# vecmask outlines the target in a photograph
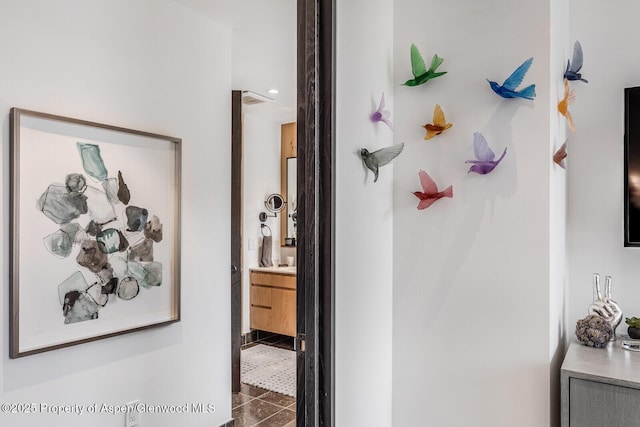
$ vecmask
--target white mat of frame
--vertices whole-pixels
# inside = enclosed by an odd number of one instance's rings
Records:
[[[296,351],[259,344],[241,351],[241,382],[293,397],[296,397]]]

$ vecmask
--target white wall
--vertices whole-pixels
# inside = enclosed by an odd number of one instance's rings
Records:
[[[274,102],[256,105],[251,108],[265,118],[283,123],[295,121],[297,112],[296,105],[297,88],[296,84],[297,26],[296,0],[272,0],[250,3],[246,1],[240,2],[235,6],[227,1],[223,8],[232,8],[237,7],[245,9],[242,14],[237,14],[241,19],[233,22],[233,31],[232,82],[234,89],[249,90],[274,99]],[[273,88],[279,89],[279,94],[271,94],[266,91]],[[250,11],[246,10],[247,6],[252,7]]]
[[[4,208],[0,211],[2,254],[8,254],[9,156],[8,111],[14,106],[180,137],[182,141],[182,321],[170,326],[122,336],[9,361],[8,293],[10,285],[7,256],[0,265],[3,301],[0,305],[1,354],[0,363],[0,401],[14,403],[79,404],[121,404],[136,399],[149,404],[183,404],[189,402],[211,402],[217,406],[215,414],[180,416],[143,414],[142,426],[217,426],[231,419],[230,372],[229,243],[230,135],[231,48],[230,31],[168,0],[116,0],[0,1],[0,37],[3,41],[0,63],[0,111],[2,115],[2,199]],[[91,425],[95,427],[122,426],[124,417],[108,415],[11,415],[0,413],[0,425],[47,426]]]
[[[366,174],[357,152],[361,147],[375,149],[393,144],[393,133],[383,124],[374,125],[369,120],[369,114],[377,108],[381,94],[385,91],[387,107],[392,111],[392,119],[396,118],[393,95],[393,0],[338,0],[337,4],[336,111],[336,209],[335,374],[336,426],[391,426],[391,373],[392,353],[391,338],[392,308],[393,216],[393,165],[382,167],[378,182],[374,183],[371,173]]]
[[[410,0],[396,0],[394,4],[395,125],[395,142],[406,142],[405,153],[396,160],[394,170],[393,361],[393,425],[485,426],[541,427],[550,423],[550,319],[550,197],[551,152],[550,143],[550,5],[536,0],[461,2],[434,4]],[[485,78],[502,81],[530,55],[535,58],[522,86],[537,83],[536,101],[502,100],[490,90]],[[399,86],[411,76],[409,46],[415,42],[428,63],[435,52],[445,59],[440,69],[449,73],[418,88]],[[483,176],[468,173],[465,161],[473,158],[472,132],[481,131],[498,155],[507,146],[506,157],[493,173]],[[441,188],[453,184],[454,199],[440,200],[425,211],[417,211],[417,200],[410,192],[420,190],[418,171],[425,168]],[[431,121],[435,103],[440,103],[453,128],[428,142],[420,125]]]
[[[243,264],[242,319],[242,333],[250,332],[250,282],[249,269],[259,266],[262,240],[259,217],[259,212],[267,212],[264,203],[269,194],[280,193],[280,178],[281,124],[248,112],[254,107],[248,106],[245,110],[243,125],[244,132],[243,171]],[[269,217],[265,223],[270,227],[272,234],[272,259],[275,266],[281,258],[280,253],[280,216],[276,218]]]
[[[612,298],[620,304],[625,317],[640,316],[640,287],[637,282],[640,277],[639,248],[624,248],[623,231],[623,185],[624,87],[640,86],[640,57],[634,53],[640,39],[635,30],[640,12],[640,3],[628,0],[623,0],[610,7],[592,0],[580,1],[570,0],[571,19],[570,34],[571,40],[580,40],[585,56],[583,75],[590,83],[576,86],[577,100],[573,110],[576,133],[569,151],[568,164],[568,247],[569,303],[567,333],[573,339],[576,320],[587,315],[587,308],[592,301],[592,274],[596,272],[613,277]],[[627,334],[626,325],[623,320],[616,332]]]
[[[563,77],[567,58],[572,56],[572,44],[569,40],[569,0],[552,0],[550,11],[551,38],[549,52],[550,93],[549,100],[550,133],[549,141],[550,171],[549,194],[549,341],[551,422],[550,426],[559,426],[560,400],[560,369],[565,353],[565,336],[567,294],[566,225],[567,196],[566,192],[567,172],[556,164],[551,163],[553,155],[570,135],[565,118],[558,113],[557,104],[564,95],[564,81]],[[570,87],[575,87],[577,83],[573,82]]]

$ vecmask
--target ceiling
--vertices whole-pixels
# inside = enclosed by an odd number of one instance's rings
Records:
[[[245,107],[245,114],[255,114],[280,123],[296,121],[296,0],[174,0],[232,29],[232,87],[236,90],[247,90],[274,99],[274,101]],[[279,94],[271,94],[266,91],[273,88],[279,89]]]

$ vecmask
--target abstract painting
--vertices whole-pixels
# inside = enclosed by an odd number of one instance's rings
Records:
[[[12,204],[11,338],[10,357],[15,358],[138,330],[179,320],[179,264],[180,139],[81,120],[14,108],[11,112]]]

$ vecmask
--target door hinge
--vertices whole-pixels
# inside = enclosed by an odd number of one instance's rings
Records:
[[[305,334],[298,333],[296,337],[295,342],[295,350],[298,351],[305,352]]]

